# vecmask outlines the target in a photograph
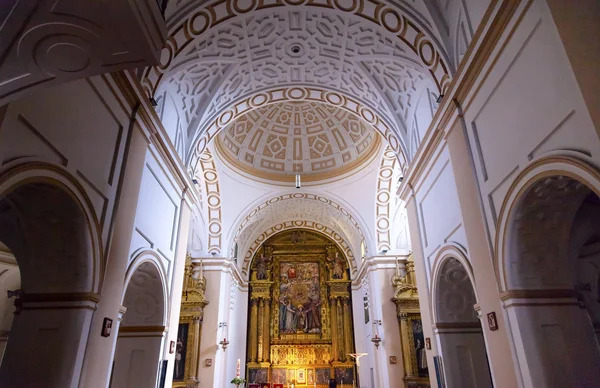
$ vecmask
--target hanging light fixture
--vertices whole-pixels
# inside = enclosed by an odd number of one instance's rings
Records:
[[[382,324],[381,320],[374,320],[373,323],[373,335],[371,339],[371,342],[375,344],[376,348],[378,348],[382,340],[379,336],[378,333],[377,325],[381,325]]]
[[[301,188],[301,178],[300,174],[297,174],[295,178],[295,185],[297,189]]]
[[[227,341],[226,336],[226,334],[224,334],[224,338],[219,343],[219,345],[221,345],[224,351],[226,351],[225,350],[229,344],[229,341]],[[227,323],[225,322],[220,322],[219,324],[219,328],[226,328],[222,330],[225,332],[226,332]]]

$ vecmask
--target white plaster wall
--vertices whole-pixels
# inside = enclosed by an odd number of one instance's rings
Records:
[[[213,264],[209,264],[205,266],[204,276],[207,280],[207,287],[205,295],[209,303],[205,308],[199,359],[200,361],[199,374],[200,386],[213,387],[227,386],[235,376],[238,357],[242,364],[245,365],[248,297],[247,291],[238,290],[231,293],[232,274],[222,269],[222,260],[215,260]],[[230,343],[226,350],[223,350],[219,343],[226,336]],[[207,367],[203,364],[207,358],[213,360],[212,366]],[[226,328],[219,328],[220,321],[228,324]],[[242,378],[245,374],[245,370],[242,366]],[[233,304],[231,303],[232,295],[235,300]]]
[[[534,0],[525,13],[521,22],[508,39],[506,46],[497,59],[494,70],[482,83],[480,89],[463,107],[487,220],[492,237],[495,233],[497,217],[509,187],[520,171],[534,159],[555,152],[571,152],[576,156],[596,162],[600,162],[600,142],[579,89],[545,1]]]
[[[448,388],[490,388],[493,386],[491,381],[483,335],[481,332],[476,333],[446,333],[439,336],[441,351],[444,356],[443,360],[446,379]]]
[[[0,126],[0,159],[4,165],[9,162],[15,163],[31,159],[49,162],[66,168],[84,188],[94,207],[102,233],[103,242],[105,249],[108,239],[129,123],[130,112],[126,112],[116,99],[106,79],[102,77],[94,77],[40,90],[34,94],[9,104]]]
[[[447,52],[451,59],[454,68],[457,68],[481,21],[486,10],[490,4],[490,0],[437,0],[426,3],[436,22],[439,31],[443,40],[446,44]]]
[[[115,354],[115,363],[123,367],[116,368],[112,378],[111,388],[140,388],[145,387],[152,388],[157,380],[160,353],[162,337],[119,337]]]
[[[417,187],[415,195],[420,221],[421,233],[426,270],[429,283],[434,260],[439,249],[442,245],[453,242],[467,248],[466,240],[462,224],[462,220],[455,180],[447,148],[441,143],[436,153],[435,161],[429,165],[429,170],[426,176]]]
[[[136,213],[134,230],[130,250],[130,261],[134,258],[138,251],[145,248],[155,249],[159,254],[163,265],[167,272],[166,277],[170,279],[173,268],[178,231],[181,199],[181,195],[174,183],[171,174],[167,172],[163,163],[159,162],[154,152],[150,149],[147,153],[142,179]]]

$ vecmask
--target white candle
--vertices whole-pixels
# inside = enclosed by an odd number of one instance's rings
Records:
[[[203,277],[203,265],[202,261],[200,261],[199,266],[199,279],[202,279]]]
[[[240,377],[240,359],[238,359],[237,362],[237,367],[236,374],[237,372],[237,377]]]

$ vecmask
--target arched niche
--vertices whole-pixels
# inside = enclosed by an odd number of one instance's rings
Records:
[[[167,304],[166,299],[167,294],[164,270],[156,253],[150,251],[139,254],[130,266],[126,278],[126,285],[122,303],[124,314],[118,328],[118,336],[115,354],[115,361],[112,379],[112,388],[147,388],[155,387],[157,383],[159,363],[165,337]]]
[[[251,383],[269,383],[288,384],[312,385],[325,386],[332,377],[351,387],[355,380],[354,361],[347,355],[354,352],[354,340],[349,263],[333,240],[317,232],[304,229],[293,229],[278,233],[266,240],[256,251],[250,266],[250,292],[248,325],[247,369],[246,380]]]
[[[17,307],[0,369],[0,386],[35,386],[58,387],[72,386],[78,381],[89,331],[89,323],[97,302],[96,289],[99,282],[101,252],[97,221],[85,192],[68,173],[61,168],[40,163],[29,163],[3,169],[0,180],[0,238],[14,257],[21,278],[12,287],[20,283],[20,289],[14,302]]]
[[[600,382],[600,349],[594,327],[598,327],[599,300],[597,296],[600,270],[597,224],[600,219],[598,209],[600,186],[600,175],[594,167],[576,158],[558,155],[546,157],[533,162],[519,174],[510,188],[500,213],[496,238],[497,250],[496,260],[504,304],[509,321],[516,356],[515,363],[525,386],[538,386],[559,387],[565,386],[596,387]]]
[[[448,388],[478,388],[493,387],[487,358],[487,354],[483,332],[475,307],[477,300],[473,283],[473,278],[469,263],[461,248],[453,245],[443,246],[436,260],[433,275],[433,309],[435,324],[435,330],[444,367],[445,377]]]

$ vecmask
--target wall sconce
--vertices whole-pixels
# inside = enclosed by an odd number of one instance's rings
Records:
[[[382,321],[380,320],[374,320],[373,323],[373,327],[374,327],[373,331],[373,335],[371,339],[371,342],[375,344],[376,348],[378,348],[382,340],[379,336],[378,333],[377,325],[381,326],[382,325]]]
[[[228,345],[229,345],[229,341],[227,341],[226,336],[225,334],[223,340],[219,342],[219,345],[221,345],[224,351],[225,351]],[[219,328],[224,328],[228,327],[227,326],[226,322],[220,322],[219,324]],[[225,332],[226,329],[224,329]]]

